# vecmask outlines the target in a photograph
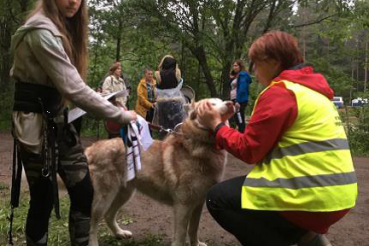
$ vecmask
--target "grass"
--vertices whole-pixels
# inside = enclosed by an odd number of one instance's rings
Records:
[[[68,229],[69,198],[66,196],[60,199],[60,206],[62,218],[60,220],[56,220],[53,212],[49,227],[49,236],[48,245],[57,246],[69,246],[70,244]],[[161,235],[148,235],[144,238],[138,239],[121,240],[117,239],[113,236],[105,225],[100,226],[99,239],[100,246],[161,246],[163,240]],[[28,206],[28,193],[24,192],[21,195],[20,205],[15,211],[13,225],[13,241],[15,246],[21,246],[26,245],[24,226],[27,214]],[[0,245],[7,245],[9,225],[8,217],[10,214],[10,202],[9,187],[0,183]],[[125,225],[134,223],[134,219],[118,216],[118,223]]]

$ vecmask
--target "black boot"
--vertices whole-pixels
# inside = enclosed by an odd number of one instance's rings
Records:
[[[319,234],[317,236],[310,241],[305,243],[299,243],[298,246],[332,246],[332,245],[325,235]]]
[[[26,240],[27,246],[47,246],[48,235],[46,233],[41,239],[36,242],[32,240],[29,236],[26,236]]]

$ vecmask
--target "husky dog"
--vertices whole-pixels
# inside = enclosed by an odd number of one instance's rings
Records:
[[[224,116],[234,113],[233,103],[229,101],[224,102],[219,99],[203,99],[191,104],[189,114],[178,131],[168,135],[163,141],[154,141],[147,151],[141,152],[141,161],[142,169],[137,173],[135,178],[127,183],[126,151],[122,139],[118,138],[99,141],[86,149],[85,153],[87,157],[91,174],[94,190],[89,246],[98,246],[98,222],[104,217],[108,226],[116,237],[127,238],[132,236],[131,232],[120,228],[116,221],[117,212],[132,196],[136,190],[156,200],[173,207],[174,217],[174,233],[171,246],[185,246],[187,234],[189,236],[190,246],[207,246],[198,240],[198,230],[200,218],[208,189],[222,179],[227,157],[226,151],[216,149],[214,133],[200,124],[197,118],[197,109],[200,104],[208,102]]]

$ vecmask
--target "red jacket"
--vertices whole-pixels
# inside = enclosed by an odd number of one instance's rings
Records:
[[[238,158],[249,164],[255,164],[262,160],[274,147],[288,128],[294,124],[297,116],[297,107],[295,95],[282,84],[278,84],[271,87],[263,93],[260,97],[244,133],[240,133],[233,129],[226,126],[221,127],[217,133],[216,138],[216,142],[218,147],[226,150]],[[281,212],[282,215],[294,223],[305,229],[321,233],[326,233],[329,227],[345,215],[349,210],[319,213],[296,211],[291,211]],[[277,77],[272,81],[277,81],[286,80],[303,85],[320,93],[331,99],[333,98],[333,91],[324,77],[320,73],[314,73],[312,66],[307,66],[297,70],[285,70]]]

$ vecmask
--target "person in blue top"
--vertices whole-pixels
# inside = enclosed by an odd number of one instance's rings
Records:
[[[238,127],[238,131],[243,133],[245,128],[245,110],[248,103],[249,91],[249,86],[252,82],[252,80],[248,73],[245,70],[244,63],[240,60],[235,60],[233,63],[233,67],[230,76],[230,82],[231,88],[230,95],[230,99],[234,102],[237,113],[234,115],[234,119]]]

